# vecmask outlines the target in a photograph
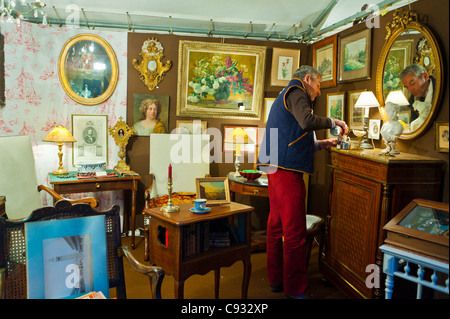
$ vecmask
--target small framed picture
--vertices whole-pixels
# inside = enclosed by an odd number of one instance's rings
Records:
[[[340,83],[352,81],[364,80],[370,78],[371,54],[372,28],[365,28],[360,31],[357,31],[351,34],[339,38],[339,81]]]
[[[435,124],[436,138],[436,150],[440,152],[444,152],[448,153],[449,151],[449,123],[447,122],[436,122]]]
[[[317,69],[321,73],[322,77],[322,81],[321,86],[323,88],[336,86],[337,68],[337,34],[336,34],[313,44],[313,67]]]
[[[108,119],[107,115],[86,115],[84,114],[80,115],[72,114],[72,136],[78,141],[73,143],[72,152],[72,158],[73,166],[81,164],[85,164],[104,163],[108,164]]]
[[[207,205],[227,204],[230,203],[230,198],[229,185],[228,178],[224,177],[210,177],[208,178],[196,178],[196,194],[197,198],[202,198],[207,200]]]
[[[300,50],[296,49],[277,48],[273,48],[272,64],[271,75],[271,86],[286,86],[291,79],[293,74],[299,66],[300,62]]]
[[[336,93],[331,93],[327,94],[327,117],[333,118],[335,119],[344,120],[344,104],[345,92],[338,92]],[[331,138],[332,136],[329,132],[329,130],[327,130],[327,138]]]
[[[176,133],[179,134],[204,134],[206,133],[207,125],[207,121],[195,120],[177,120],[176,123]]]
[[[169,125],[169,96],[142,94],[133,94],[133,128],[135,136],[150,136],[150,134],[167,133]]]
[[[268,117],[269,116],[272,105],[274,103],[275,99],[276,98],[265,98],[264,101],[264,123],[267,123]]]
[[[377,119],[370,119],[369,122],[368,134],[368,138],[373,139],[379,140],[380,138],[381,120]]]
[[[349,129],[363,130],[364,128],[364,108],[356,108],[354,107],[359,97],[364,90],[358,90],[354,91],[350,91],[348,95],[349,111]]]

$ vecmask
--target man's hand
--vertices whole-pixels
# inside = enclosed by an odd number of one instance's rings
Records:
[[[340,135],[343,136],[347,134],[348,134],[349,130],[348,126],[347,125],[344,121],[336,119],[334,119],[336,125],[340,126],[342,129],[342,131]]]
[[[318,142],[320,149],[325,149],[336,146],[338,143],[338,139],[334,138],[328,138],[330,139],[318,140]]]

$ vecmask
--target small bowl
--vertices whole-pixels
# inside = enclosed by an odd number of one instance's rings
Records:
[[[247,178],[248,181],[253,181],[259,178],[262,174],[262,172],[260,171],[248,170],[244,170],[239,172],[242,177]]]

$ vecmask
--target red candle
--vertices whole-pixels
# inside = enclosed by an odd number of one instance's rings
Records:
[[[171,164],[169,164],[168,171],[168,178],[172,178],[172,168]]]

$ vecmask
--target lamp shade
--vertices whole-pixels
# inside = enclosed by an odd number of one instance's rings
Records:
[[[243,128],[236,128],[225,138],[225,143],[242,144],[252,144],[254,143]]]
[[[354,106],[357,107],[363,107],[365,108],[376,107],[380,106],[373,92],[371,91],[365,91],[363,92],[362,92],[355,104]]]
[[[388,95],[385,102],[386,103],[390,102],[396,104],[400,106],[404,105],[408,105],[410,104],[406,98],[402,91],[398,90],[396,91],[391,91]]]
[[[50,142],[55,142],[59,143],[68,142],[76,142],[76,140],[69,132],[65,127],[54,127],[49,133],[43,140],[43,141]]]

